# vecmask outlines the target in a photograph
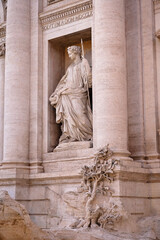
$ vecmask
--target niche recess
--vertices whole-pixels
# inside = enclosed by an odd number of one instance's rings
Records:
[[[70,46],[74,45],[78,45],[80,46],[81,41],[81,37],[83,40],[85,56],[92,68],[91,40],[91,29],[87,29],[82,31],[81,31],[61,37],[53,39],[49,41],[49,56],[48,54],[49,59],[48,72],[48,80],[49,78],[48,87],[48,97],[52,94],[56,87],[58,83],[66,71],[71,62],[71,61],[68,56],[67,51],[67,47]],[[54,148],[58,145],[59,138],[61,134],[60,125],[56,123],[56,115],[55,110],[49,103],[48,106],[48,139],[48,152],[52,152]],[[92,89],[90,89],[91,103],[92,101]]]

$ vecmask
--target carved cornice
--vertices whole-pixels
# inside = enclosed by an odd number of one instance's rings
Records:
[[[7,17],[7,8],[8,0],[2,0],[2,2],[4,13],[4,21],[6,21]]]
[[[2,27],[0,27],[0,38],[4,38],[6,35],[6,27],[4,26]]]
[[[154,7],[155,13],[155,14],[160,12],[160,0],[153,0]]]
[[[153,0],[154,3],[157,4],[155,3],[160,3],[160,0]]]
[[[63,1],[61,0],[48,0],[48,5],[50,5],[54,3],[56,3],[60,1]]]
[[[76,21],[90,17],[93,15],[92,8],[92,1],[88,1],[84,3],[77,5],[73,7],[68,8],[61,11],[55,12],[51,14],[50,14],[42,13],[40,16],[41,21],[43,30],[47,30],[53,28],[59,27]]]
[[[5,51],[6,47],[5,49],[5,43],[1,43],[0,46],[0,57],[5,55]]]
[[[5,53],[5,48],[6,34],[6,28],[5,24],[1,25],[0,26],[0,56],[3,56]]]

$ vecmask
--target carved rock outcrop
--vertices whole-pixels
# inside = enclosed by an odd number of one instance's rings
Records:
[[[24,206],[12,199],[9,195],[7,191],[0,191],[0,240],[50,240],[55,238],[50,238],[48,234],[44,232],[39,228],[31,221],[29,216]]]
[[[54,232],[54,234],[55,240],[71,240],[69,239],[76,240],[83,240],[81,239],[90,240],[125,240],[123,239],[130,240],[160,240],[160,217],[158,216],[153,216],[151,217],[145,217],[139,220],[137,224],[138,226],[139,224],[139,229],[140,230],[135,233],[126,233],[118,231],[107,231],[101,228],[83,229],[70,230],[68,229],[58,230]]]
[[[79,218],[69,227],[74,228],[78,228],[85,227],[83,228],[94,227],[108,228],[112,229],[115,223],[120,221],[122,217],[126,217],[127,215],[123,208],[121,201],[112,199],[113,191],[110,186],[114,179],[114,169],[118,161],[113,158],[113,152],[109,149],[108,145],[103,148],[99,150],[95,153],[94,162],[93,166],[84,166],[81,173],[82,175],[82,179],[81,186],[77,189],[77,193],[75,192],[69,192],[64,195],[64,200],[67,204],[70,209],[71,207],[73,211],[71,211],[73,216],[77,216],[77,211],[79,214]]]

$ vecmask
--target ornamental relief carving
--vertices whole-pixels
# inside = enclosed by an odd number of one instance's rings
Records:
[[[6,33],[6,27],[4,26],[0,28],[0,57],[5,55],[5,50],[6,46],[5,48],[5,43],[6,37],[5,39]]]
[[[153,0],[154,3],[160,3],[160,0]]]
[[[156,36],[159,40],[160,38],[160,28],[156,33]]]
[[[160,0],[153,0],[154,9],[155,13],[156,14],[160,12]]]
[[[99,227],[106,229],[114,229],[117,223],[129,217],[121,202],[119,199],[114,199],[112,196],[114,192],[110,184],[114,181],[115,168],[118,164],[118,160],[113,157],[113,154],[108,145],[96,151],[94,158],[94,164],[90,166],[83,166],[81,173],[82,179],[80,187],[75,191],[66,192],[63,196],[63,200],[67,205],[67,212],[72,215],[76,217],[75,221],[70,225],[71,228],[76,229],[80,228]]]
[[[5,51],[6,47],[5,49],[5,43],[2,43],[0,46],[0,57],[5,55]]]
[[[4,26],[0,28],[0,39],[5,37],[6,35],[6,27]]]
[[[1,0],[2,2],[3,9],[4,13],[4,21],[6,21],[7,17],[7,4],[8,0]]]
[[[64,10],[52,13],[47,15],[43,13],[40,15],[41,23],[42,23],[42,27],[44,31],[49,29],[58,27],[83,19],[90,17],[93,15],[92,6],[92,1],[89,1],[82,4],[80,4],[70,8],[68,8]]]
[[[62,0],[48,0],[48,5],[52,5],[51,4],[59,2],[60,1],[64,1]]]

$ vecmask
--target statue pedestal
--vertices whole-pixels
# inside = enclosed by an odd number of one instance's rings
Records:
[[[91,148],[93,147],[93,143],[90,141],[79,141],[75,142],[61,143],[52,151],[55,152],[70,150],[79,149],[84,149]]]
[[[88,165],[90,163],[92,164],[93,157],[94,153],[94,149],[90,147],[92,143],[89,141],[85,141],[87,142],[78,142],[64,143],[59,145],[53,152],[44,154],[43,156],[43,160],[44,172],[47,173],[53,173],[58,172],[56,173],[62,174],[62,170],[66,173],[70,174],[71,170],[74,172],[74,175],[79,175],[79,173],[84,165]]]

